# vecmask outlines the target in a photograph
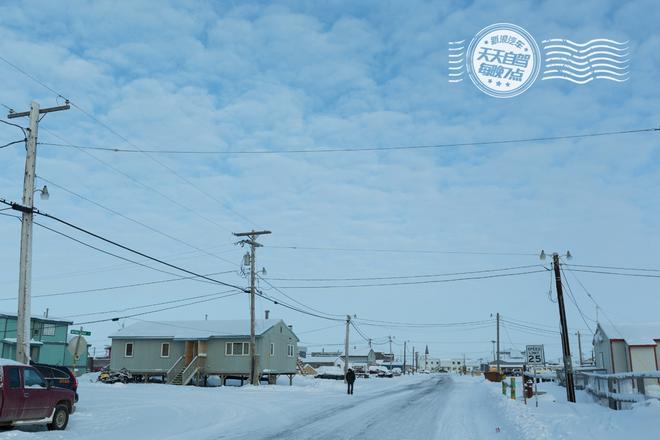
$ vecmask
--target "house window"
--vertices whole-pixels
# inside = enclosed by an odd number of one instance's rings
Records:
[[[294,345],[290,344],[288,344],[287,347],[287,356],[289,357],[293,357],[294,355]]]
[[[131,342],[125,344],[125,357],[133,357],[133,343]]]
[[[274,356],[275,354],[275,345],[276,344],[272,343],[270,345],[270,356]]]
[[[161,357],[164,358],[168,358],[170,355],[170,343],[162,343],[161,346]]]
[[[237,342],[231,343],[227,342],[226,345],[225,355],[230,356],[246,356],[250,354],[249,343],[247,342]]]
[[[54,336],[55,334],[55,328],[56,328],[55,324],[44,324],[43,327],[43,335],[46,336]]]

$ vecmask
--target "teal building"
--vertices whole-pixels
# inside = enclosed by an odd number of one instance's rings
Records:
[[[55,318],[33,316],[30,323],[31,333],[30,349],[32,362],[66,366],[80,373],[86,372],[87,360],[87,350],[83,350],[83,355],[74,363],[73,356],[68,349],[68,343],[70,339],[69,327],[73,322]],[[16,339],[17,321],[16,314],[0,313],[0,357],[7,359],[16,359]]]

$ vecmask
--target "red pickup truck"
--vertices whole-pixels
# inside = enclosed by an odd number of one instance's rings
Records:
[[[62,430],[66,428],[70,416],[75,410],[75,394],[72,390],[50,386],[38,370],[31,366],[6,359],[0,359],[0,426],[14,426],[28,424],[46,424],[49,430]]]

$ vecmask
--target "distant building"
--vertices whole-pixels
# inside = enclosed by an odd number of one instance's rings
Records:
[[[32,361],[39,363],[66,366],[81,372],[85,372],[87,363],[87,346],[82,351],[82,355],[75,363],[72,354],[68,351],[69,331],[70,321],[55,318],[36,316],[32,316],[30,324],[30,356]],[[16,359],[16,339],[17,319],[16,314],[8,313],[0,313],[0,330],[2,334],[0,340],[0,349],[1,357],[7,359]]]
[[[657,371],[660,364],[660,323],[606,325],[599,323],[594,335],[593,343],[595,363],[595,367],[606,369],[608,373]]]
[[[226,378],[238,378],[242,380],[249,378],[251,365],[250,346],[250,320],[202,320],[193,321],[139,322],[122,329],[112,335],[111,368],[117,370],[124,368],[146,379],[150,376],[165,376],[168,383],[187,385],[194,377],[201,378],[210,375],[219,375],[223,384]],[[297,348],[298,338],[282,320],[255,320],[256,346],[259,374],[274,377],[281,375],[293,376],[297,370]]]

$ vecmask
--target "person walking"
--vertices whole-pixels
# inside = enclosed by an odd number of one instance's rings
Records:
[[[356,376],[354,371],[350,368],[347,370],[346,377],[346,381],[348,385],[348,394],[351,395],[353,394],[354,383],[356,379]]]

